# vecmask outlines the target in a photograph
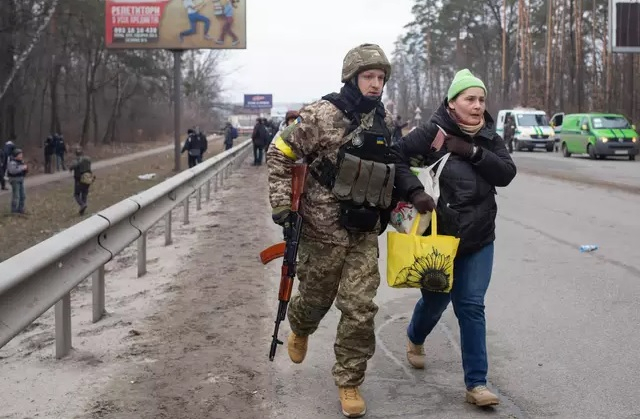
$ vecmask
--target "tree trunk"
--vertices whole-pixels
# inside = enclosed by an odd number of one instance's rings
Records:
[[[553,20],[554,0],[547,0],[548,4],[547,17],[547,26],[546,59],[545,90],[544,105],[545,109],[549,114],[551,111],[551,68],[553,36]]]
[[[507,13],[507,1],[503,0],[502,27],[502,69],[501,78],[502,106],[506,106],[507,93],[507,79],[506,75],[507,71],[506,65],[507,61],[507,21],[506,17]]]

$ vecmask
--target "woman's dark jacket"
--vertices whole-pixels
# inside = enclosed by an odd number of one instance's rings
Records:
[[[438,234],[460,237],[458,255],[473,253],[495,240],[495,220],[497,212],[495,197],[496,192],[495,187],[503,187],[508,185],[516,175],[516,167],[510,156],[501,137],[496,134],[493,118],[485,111],[485,125],[473,138],[462,131],[446,110],[447,104],[446,99],[432,116],[429,121],[414,130],[392,147],[392,154],[396,164],[396,178],[395,183],[397,196],[408,201],[412,193],[419,189],[424,189],[420,181],[409,169],[409,159],[421,158],[428,166],[447,153],[446,144],[438,152],[431,150],[431,144],[438,130],[436,123],[450,135],[459,137],[478,146],[478,151],[472,160],[452,154],[446,163],[440,177],[440,194],[436,210],[438,226]],[[430,234],[430,229],[424,234]]]

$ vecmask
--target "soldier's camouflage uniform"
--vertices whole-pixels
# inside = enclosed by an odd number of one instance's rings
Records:
[[[330,190],[319,184],[313,176],[308,175],[301,206],[304,221],[298,255],[298,294],[293,296],[289,306],[288,317],[292,331],[299,336],[308,336],[314,332],[334,301],[342,314],[339,323],[334,347],[336,359],[332,372],[337,386],[359,386],[363,381],[368,360],[373,356],[375,348],[374,321],[378,308],[373,301],[379,284],[377,232],[365,233],[351,233],[339,225],[339,203]],[[291,205],[291,177],[290,168],[296,159],[323,154],[336,165],[338,149],[344,142],[344,137],[350,122],[343,113],[327,100],[320,100],[303,108],[300,113],[301,120],[284,140],[292,153],[288,156],[276,146],[268,150],[269,166],[270,202],[273,208]],[[387,113],[385,123],[391,133],[393,126],[392,117]]]

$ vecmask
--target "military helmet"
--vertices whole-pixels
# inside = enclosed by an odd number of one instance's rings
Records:
[[[389,80],[391,73],[391,65],[384,52],[377,44],[362,44],[348,51],[343,61],[342,76],[342,82],[345,83],[361,72],[372,69],[379,69],[385,71],[385,83]]]

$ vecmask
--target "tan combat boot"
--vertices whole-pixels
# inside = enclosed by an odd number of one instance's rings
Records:
[[[366,405],[364,400],[361,396],[357,387],[339,387],[339,392],[343,415],[349,418],[357,418],[366,414]]]
[[[481,407],[488,406],[498,405],[500,403],[499,398],[490,391],[489,391],[487,387],[483,385],[474,387],[470,390],[467,390],[466,395],[466,401],[469,403],[474,404]]]
[[[305,358],[307,352],[308,340],[308,336],[302,337],[296,335],[295,333],[291,332],[288,337],[288,353],[292,362],[298,364],[302,362]]]
[[[407,357],[408,361],[414,368],[419,369],[424,369],[425,364],[425,360],[424,345],[414,345],[409,339],[407,349]]]

